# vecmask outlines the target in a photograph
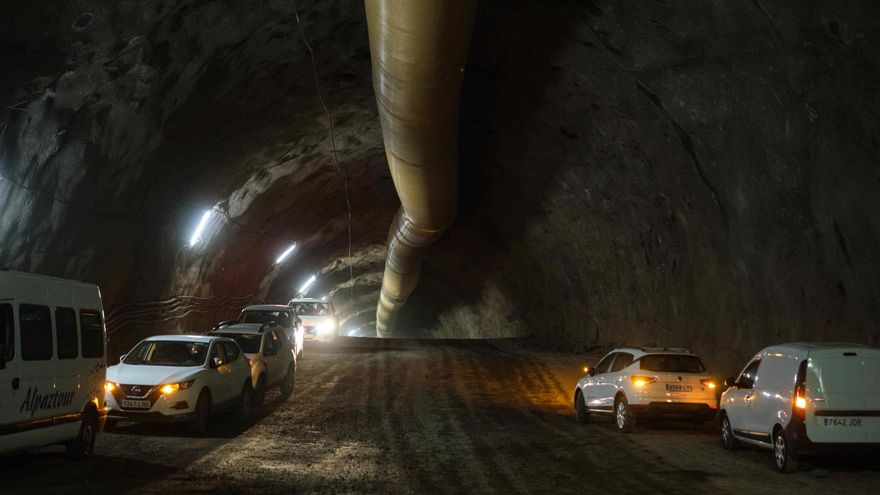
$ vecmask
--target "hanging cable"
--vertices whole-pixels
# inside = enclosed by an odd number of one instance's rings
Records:
[[[294,14],[299,34],[303,42],[309,53],[312,68],[315,87],[320,104],[325,114],[328,124],[328,129],[330,138],[332,155],[337,171],[343,173],[348,223],[348,259],[350,283],[353,279],[352,244],[352,212],[349,185],[349,168],[347,165],[343,170],[339,161],[335,138],[335,131],[331,113],[324,99],[317,67],[314,51],[305,34],[300,18],[298,8],[298,1],[292,0]],[[353,286],[349,294],[349,299],[353,300]]]

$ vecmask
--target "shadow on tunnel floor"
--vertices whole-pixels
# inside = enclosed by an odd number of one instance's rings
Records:
[[[227,411],[219,412],[211,416],[207,433],[203,435],[191,432],[186,423],[142,423],[123,421],[114,426],[106,426],[105,431],[113,434],[164,437],[205,438],[231,439],[237,437],[250,428],[271,414],[284,404],[279,392],[273,390],[267,393],[264,405],[259,407],[253,407],[250,415],[246,421],[242,422],[234,418],[233,412]]]

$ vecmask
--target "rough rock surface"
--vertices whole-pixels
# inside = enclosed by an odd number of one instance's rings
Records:
[[[731,369],[764,344],[781,341],[827,339],[877,343],[880,338],[880,185],[879,6],[874,2],[581,1],[481,2],[463,93],[461,133],[461,221],[432,250],[416,292],[401,317],[401,335],[449,337],[534,336],[533,343],[578,351],[597,350],[619,343],[692,346],[720,368]],[[348,328],[370,325],[382,268],[381,245],[397,202],[384,160],[369,75],[369,52],[361,1],[299,2],[300,19],[314,50],[324,98],[333,115],[339,155],[351,183],[353,262],[349,272],[344,174],[337,171],[329,151],[325,114],[315,92],[311,63],[289,2],[156,2],[146,10],[140,2],[46,2],[2,10],[0,58],[0,266],[97,281],[105,291],[108,308],[184,295],[206,298],[170,307],[134,313],[114,336],[118,350],[142,333],[202,326],[231,312],[227,298],[284,301],[311,272],[321,274],[313,295],[329,293],[351,318]],[[219,210],[201,244],[190,249],[188,237],[205,208]],[[275,267],[273,258],[293,240],[301,245],[288,263]]]

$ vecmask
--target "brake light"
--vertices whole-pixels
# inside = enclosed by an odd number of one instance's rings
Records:
[[[656,377],[640,376],[632,376],[631,380],[633,385],[640,388],[657,381]]]
[[[702,385],[710,389],[715,389],[717,385],[715,384],[713,380],[709,379],[701,379],[700,381]]]
[[[793,414],[796,419],[803,420],[805,417],[805,412],[807,404],[807,400],[805,387],[807,363],[806,360],[801,362],[796,378],[795,385],[793,403]]]

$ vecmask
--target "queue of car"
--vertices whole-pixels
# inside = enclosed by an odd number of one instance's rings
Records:
[[[0,273],[0,454],[62,442],[74,458],[91,455],[95,439],[105,422],[186,422],[194,432],[205,432],[212,414],[228,408],[241,420],[246,420],[253,405],[262,405],[267,391],[278,386],[283,401],[293,393],[298,359],[303,355],[303,340],[331,340],[338,334],[339,314],[329,302],[312,299],[293,299],[289,305],[256,305],[243,308],[238,320],[218,323],[207,335],[157,335],[140,341],[113,366],[107,367],[104,316],[99,287],[92,284],[9,271]],[[655,418],[683,419],[696,423],[717,422],[721,447],[732,450],[746,444],[771,450],[779,472],[795,472],[801,454],[880,449],[880,348],[840,343],[798,343],[770,346],[757,353],[736,376],[719,385],[696,354],[681,348],[618,347],[607,354],[577,382],[573,396],[576,421],[587,424],[600,415],[610,417],[619,432],[631,433],[639,420]]]
[[[632,432],[639,419],[668,418],[689,420],[697,423],[718,418],[721,447],[732,451],[745,444],[773,451],[776,469],[784,473],[796,472],[801,454],[816,454],[880,450],[880,349],[856,344],[838,343],[794,343],[767,347],[755,355],[737,376],[724,380],[725,391],[718,396],[720,389],[697,355],[681,348],[619,348],[607,354],[577,382],[574,394],[575,419],[585,424],[595,415],[610,415],[617,430],[625,433]]]
[[[207,335],[159,335],[146,338],[120,357],[119,364],[107,367],[105,322],[101,294],[97,285],[51,277],[0,269],[0,455],[52,444],[64,444],[72,457],[85,457],[92,454],[98,432],[106,425],[121,421],[172,423],[187,423],[193,432],[205,432],[212,413],[230,409],[241,421],[247,418],[252,407],[262,405],[267,391],[277,386],[284,401],[294,392],[297,359],[303,355],[303,344],[306,325],[290,305],[254,305],[243,308],[237,321],[220,323]],[[335,335],[339,317],[329,302],[308,300],[310,307],[304,310],[312,328],[330,319],[333,330],[321,332],[325,339]]]

